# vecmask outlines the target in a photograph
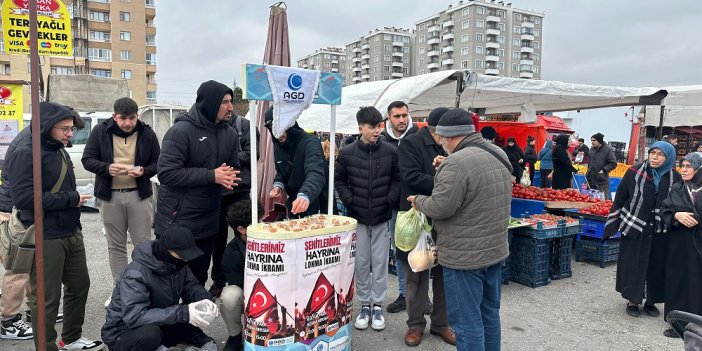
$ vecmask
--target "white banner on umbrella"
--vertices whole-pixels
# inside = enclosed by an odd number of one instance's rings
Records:
[[[317,92],[321,72],[309,70],[278,66],[265,66],[269,83],[273,97],[274,117],[272,129],[273,133],[276,138],[280,137],[287,129],[293,125],[301,113],[311,105]]]

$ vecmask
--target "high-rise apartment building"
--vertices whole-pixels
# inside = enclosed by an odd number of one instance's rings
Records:
[[[413,74],[421,74],[450,69],[467,69],[481,74],[532,79],[540,79],[542,31],[544,14],[510,7],[512,3],[479,0],[461,1],[456,5],[449,5],[448,9],[416,22],[416,44],[413,53]]]
[[[156,102],[156,28],[154,20],[156,13],[156,0],[63,0],[70,13],[73,35],[74,57],[56,57],[48,56],[42,58],[42,72],[45,78],[50,74],[90,74],[96,76],[127,79],[131,97],[140,105],[147,103]],[[30,80],[28,56],[6,54],[3,42],[0,46],[0,80]],[[24,110],[29,112],[29,89],[25,89],[24,98]]]
[[[346,44],[347,64],[344,84],[349,85],[363,82],[394,79],[412,76],[412,53],[414,45],[414,34],[412,30],[386,27],[372,31],[359,39]]]
[[[312,53],[302,58],[297,61],[298,68],[317,70],[325,72],[329,72],[338,73],[345,77],[346,57],[344,48],[328,47],[326,48],[319,49]]]

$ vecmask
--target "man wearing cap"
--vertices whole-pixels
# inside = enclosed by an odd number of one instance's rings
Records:
[[[421,128],[418,132],[408,136],[399,145],[399,165],[401,182],[400,211],[408,211],[412,205],[406,200],[408,196],[413,194],[430,195],[434,187],[435,163],[447,156],[440,143],[440,138],[436,133],[436,125],[443,114],[450,110],[447,108],[435,108],[429,115],[427,121],[428,127]],[[405,343],[409,346],[416,346],[420,344],[426,325],[424,314],[427,306],[430,277],[430,271],[414,272],[410,269],[407,259],[407,252],[396,249],[397,258],[403,262],[405,278],[405,299],[408,318],[407,323],[408,329],[405,335]],[[445,301],[443,271],[440,265],[432,269],[433,279],[433,308],[431,314],[430,333],[441,336],[447,343],[455,345],[455,335],[453,330],[449,327]]]
[[[218,350],[212,338],[206,335],[201,329],[208,326],[211,321],[218,313],[218,306],[211,301],[211,295],[198,281],[187,266],[188,262],[202,256],[203,252],[198,248],[190,230],[180,226],[172,226],[155,240],[145,242],[135,248],[132,255],[133,261],[120,273],[112,294],[112,299],[107,309],[106,321],[102,329],[102,338],[112,351],[146,351],[161,350],[160,345],[171,347],[181,343],[187,343],[204,350]]]
[[[158,177],[160,183],[155,220],[155,235],[158,236],[167,231],[171,225],[180,225],[188,228],[192,231],[196,244],[205,254],[187,263],[201,285],[205,284],[216,237],[219,230],[221,196],[224,190],[231,190],[239,183],[239,142],[237,133],[227,123],[232,118],[233,107],[232,102],[233,92],[228,86],[215,81],[206,81],[198,88],[196,101],[188,111],[178,115],[163,139],[161,152],[157,163]]]
[[[589,162],[586,177],[590,188],[602,191],[604,194],[606,199],[611,199],[609,180],[609,173],[617,167],[617,161],[614,152],[608,145],[604,143],[604,135],[600,133],[596,133],[591,138],[591,147],[588,153]]]
[[[481,134],[476,133],[472,120],[465,110],[457,108],[445,113],[440,119],[436,129],[444,149],[449,155],[438,167],[431,196],[411,195],[407,200],[416,208],[434,220],[433,227],[436,232],[439,264],[443,267],[446,302],[450,326],[455,330],[457,350],[499,350],[501,336],[499,310],[500,305],[501,263],[508,255],[507,226],[509,220],[512,184],[511,167],[504,151],[484,140]]]

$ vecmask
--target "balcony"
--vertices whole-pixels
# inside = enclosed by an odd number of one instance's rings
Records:
[[[486,68],[485,70],[485,74],[488,75],[499,75],[499,70],[495,68]]]
[[[438,69],[439,67],[439,63],[437,62],[433,62],[428,64],[427,65],[427,69]]]
[[[454,22],[453,20],[448,20],[444,22],[443,23],[443,28],[453,27],[455,23]]]
[[[434,37],[433,37],[427,40],[427,44],[430,45],[438,44],[442,41],[441,40],[438,36]]]
[[[369,54],[365,54],[361,56],[361,59],[364,60],[368,60],[370,59],[370,55]]]
[[[523,28],[532,28],[533,30],[534,26],[534,23],[526,21],[521,24],[522,29]]]
[[[442,60],[442,66],[447,66],[452,65],[454,64],[454,60],[451,58],[447,59]]]
[[[405,75],[401,72],[392,72],[391,75],[392,78],[403,78],[404,76]]]
[[[501,19],[501,18],[497,16],[488,15],[486,18],[486,20],[489,24],[490,22],[499,23]]]
[[[454,34],[449,32],[443,34],[443,40],[453,40],[454,38]]]
[[[436,32],[440,31],[440,29],[438,25],[433,25],[427,28],[428,32]]]
[[[340,62],[336,59],[332,59],[331,62],[333,64],[337,64]]]
[[[533,65],[534,63],[534,61],[530,59],[521,59],[520,61],[520,65]]]
[[[352,69],[353,72],[359,72],[363,69],[359,66],[354,66]]]
[[[340,72],[339,71],[339,69],[337,68],[331,68],[331,72],[336,73]]]
[[[367,44],[362,44],[361,49],[364,50],[368,50],[370,49],[370,45],[366,43]]]
[[[531,71],[520,71],[519,77],[522,78],[529,78],[529,79],[533,78],[533,72]]]
[[[363,79],[368,80],[370,79],[370,75],[368,74],[362,74],[361,77]]]
[[[361,81],[361,77],[357,76],[355,77],[353,77],[353,81],[355,82],[359,82]]]
[[[392,63],[392,67],[403,67],[404,65],[404,63],[402,62],[393,61]]]
[[[357,62],[361,62],[361,57],[356,56],[352,58],[352,62],[357,63]]]
[[[496,36],[500,35],[500,31],[499,29],[495,29],[489,28],[490,29],[486,29],[486,35],[494,35]]]
[[[393,41],[392,46],[399,47],[403,47],[404,45],[404,43],[400,41]]]
[[[440,52],[437,50],[434,50],[430,51],[426,54],[430,57],[435,57],[440,55]]]
[[[454,47],[452,46],[446,46],[441,49],[442,54],[448,53],[450,53],[454,52]]]
[[[306,69],[308,69],[308,65],[307,64],[303,64],[301,67],[301,68]]]
[[[361,51],[362,50],[358,47],[354,47],[352,51],[354,52],[352,53],[360,53]]]
[[[398,52],[394,51],[392,54],[393,57],[402,57],[404,56],[403,52]]]
[[[492,42],[488,41],[486,44],[486,48],[491,48],[498,49],[500,48],[500,44],[497,42],[496,41]]]
[[[534,49],[530,46],[522,46],[521,49],[521,53],[533,53],[534,51]]]
[[[489,62],[497,62],[499,61],[499,57],[495,55],[487,55],[485,58],[486,61]]]
[[[533,33],[528,33],[522,33],[521,36],[521,40],[525,40],[532,41],[534,40],[534,36]]]
[[[370,69],[370,65],[368,64],[364,64],[360,67],[364,70],[368,70]]]

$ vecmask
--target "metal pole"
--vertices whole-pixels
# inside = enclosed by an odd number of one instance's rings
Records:
[[[330,143],[329,168],[328,183],[328,215],[333,215],[333,209],[335,205],[334,196],[334,174],[335,166],[334,162],[335,158],[335,134],[336,112],[336,105],[331,105],[330,133],[329,139]]]
[[[663,136],[663,123],[665,106],[663,105],[661,105],[660,110],[660,118],[658,132],[657,131],[658,136],[657,140],[661,140]]]
[[[35,318],[37,319],[35,334],[37,350],[46,351],[45,307],[43,253],[43,226],[41,158],[39,108],[39,75],[40,65],[37,42],[38,35],[37,22],[37,1],[29,1],[29,23],[30,31],[29,35],[30,49],[31,84],[32,143],[34,210],[35,241],[36,251],[35,257],[37,302]]]
[[[257,115],[256,100],[250,100],[249,103],[250,127],[249,134],[251,149],[250,165],[251,173],[251,182],[256,181],[257,184],[251,184],[251,214],[252,224],[259,223],[258,216],[258,171],[257,166],[258,160],[255,156],[257,155],[258,145],[256,136],[257,126]]]

